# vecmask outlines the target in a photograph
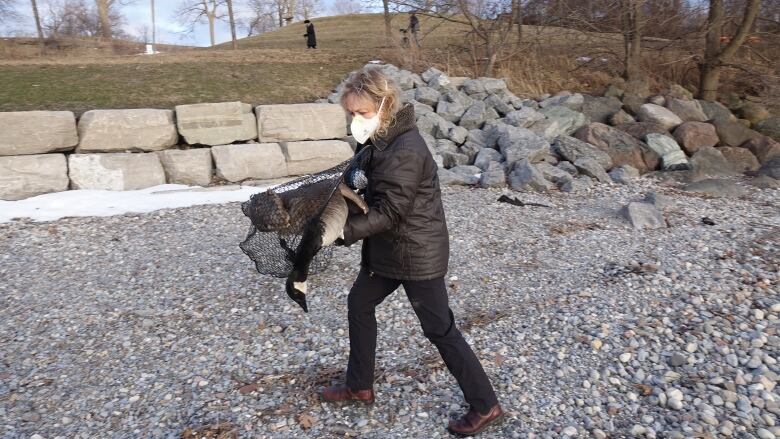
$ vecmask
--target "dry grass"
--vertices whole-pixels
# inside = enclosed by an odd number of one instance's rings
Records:
[[[401,49],[399,29],[407,26],[408,15],[398,14],[392,18],[393,40],[385,41],[384,22],[381,14],[362,14],[314,19],[318,40],[318,50],[306,50],[303,23],[297,23],[274,32],[240,40],[238,51],[229,50],[229,43],[212,48],[194,48],[170,47],[171,52],[153,56],[133,55],[141,51],[141,46],[121,49],[93,42],[71,42],[45,57],[38,56],[34,40],[14,42],[16,49],[9,49],[8,42],[0,39],[0,111],[47,109],[66,109],[78,112],[94,108],[131,108],[146,107],[169,108],[178,104],[238,100],[254,104],[308,102],[326,95],[346,74],[373,59],[380,59],[419,72],[433,65],[455,76],[476,76],[473,60],[464,45],[464,26],[428,17],[421,17],[423,49]],[[511,90],[520,96],[535,97],[544,93],[570,90],[599,94],[622,69],[620,58],[622,42],[618,34],[590,33],[555,27],[523,26],[523,44],[515,44],[498,63],[495,76],[506,78]],[[723,90],[763,96],[770,105],[780,103],[780,77],[775,59],[780,59],[780,44],[767,40],[759,56],[747,50],[740,54],[741,63],[747,68],[726,70],[723,75]],[[696,84],[697,74],[694,52],[701,45],[696,40],[670,46],[668,41],[656,39],[646,45],[645,66],[650,75],[652,90],[663,90],[670,81],[690,86]],[[591,57],[591,62],[581,62],[580,57]]]

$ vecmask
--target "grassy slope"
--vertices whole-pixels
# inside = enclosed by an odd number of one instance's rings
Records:
[[[202,102],[214,102],[240,100],[251,104],[306,102],[328,94],[332,86],[340,81],[345,73],[362,65],[362,61],[352,57],[335,57],[324,53],[314,56],[287,50],[283,57],[256,50],[247,50],[237,53],[199,52],[191,54],[164,55],[141,60],[131,59],[83,60],[79,62],[55,63],[22,63],[0,66],[0,111],[47,109],[52,110],[71,110],[79,113],[94,108],[171,108],[175,105]]]
[[[318,35],[318,50],[306,50],[302,22],[271,33],[240,40],[240,51],[229,50],[229,43],[215,48],[164,54],[151,57],[134,55],[66,57],[18,60],[0,60],[0,111],[47,110],[72,110],[78,113],[95,108],[138,108],[145,107],[168,108],[178,104],[240,100],[254,104],[308,102],[328,95],[332,87],[348,73],[388,50],[384,46],[384,26],[381,14],[329,17],[314,20]],[[439,45],[451,36],[437,29]],[[394,28],[398,22],[406,21],[400,17],[394,19]]]
[[[231,51],[229,42],[213,48],[166,53],[154,56],[85,54],[43,58],[3,59],[0,52],[0,111],[29,110],[72,110],[78,113],[95,108],[136,108],[145,107],[168,108],[178,104],[238,100],[254,104],[308,102],[328,95],[331,88],[349,72],[374,59],[394,60],[405,58],[398,47],[398,29],[408,26],[408,14],[393,16],[391,28],[397,38],[388,45],[385,39],[383,15],[379,14],[363,14],[313,19],[318,39],[318,50],[306,50],[303,23],[297,23],[273,32],[239,40],[240,51]],[[421,25],[424,50],[417,55],[419,69],[431,63],[452,68],[452,74],[469,74],[467,70],[450,60],[460,49],[446,50],[453,44],[459,43],[463,37],[463,26],[421,16]],[[526,35],[546,33],[557,36],[556,41],[565,41],[562,30],[550,30],[527,27]],[[518,91],[542,89],[537,89],[517,87]],[[531,67],[523,71],[535,72]]]

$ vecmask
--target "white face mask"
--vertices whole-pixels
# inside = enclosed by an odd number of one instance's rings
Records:
[[[372,118],[365,118],[359,114],[354,115],[350,126],[352,135],[358,143],[363,144],[376,132],[380,125],[380,115],[384,102],[384,97],[380,104],[379,110],[377,112]]]

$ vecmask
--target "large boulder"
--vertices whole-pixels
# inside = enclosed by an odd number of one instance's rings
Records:
[[[411,100],[410,103],[413,105],[415,114],[418,117],[425,114],[435,112],[431,105],[424,104],[419,102],[415,100]]]
[[[505,128],[498,138],[498,144],[501,152],[509,166],[522,159],[526,159],[533,163],[540,161],[550,152],[550,145],[546,140],[538,136],[528,129],[504,125]]]
[[[534,165],[538,171],[540,171],[545,179],[557,184],[562,181],[567,181],[573,177],[568,171],[558,167],[556,167],[548,163],[543,162]],[[576,167],[575,172],[576,174]]]
[[[212,155],[215,163],[217,176],[231,182],[238,182],[248,179],[270,179],[288,176],[286,159],[279,144],[275,143],[251,143],[249,144],[219,145],[211,148]]]
[[[614,127],[629,134],[639,140],[644,140],[648,134],[655,133],[669,135],[668,131],[664,125],[652,122],[639,122],[635,123],[629,123],[618,125]]]
[[[487,118],[487,107],[484,101],[476,101],[468,107],[464,113],[460,116],[459,123],[460,126],[469,130],[478,129],[482,127]]]
[[[759,122],[755,124],[755,129],[762,134],[772,138],[776,141],[780,142],[780,116],[776,116],[774,117],[770,117]]]
[[[551,106],[564,106],[575,111],[580,111],[585,103],[585,97],[579,93],[573,94],[563,94],[550,97],[541,101],[539,105],[543,108]]]
[[[320,140],[342,138],[346,136],[346,113],[340,105],[332,104],[291,104],[289,105],[261,105],[256,107],[259,138],[261,143],[273,143],[283,141]]]
[[[638,202],[631,202],[623,210],[625,216],[636,230],[651,229],[657,229],[666,228],[666,222],[662,213],[652,203]]]
[[[284,142],[280,144],[287,163],[287,171],[288,175],[301,175],[319,172],[334,166],[348,159],[353,156],[353,152],[348,143],[338,140],[323,140],[319,141]]]
[[[67,190],[69,184],[67,164],[64,154],[43,154],[39,155],[25,155],[0,157],[0,200],[14,201],[46,193]]]
[[[428,87],[421,87],[414,90],[415,95],[414,96],[415,100],[423,104],[431,106],[436,106],[441,96],[440,92],[432,88]]]
[[[74,114],[69,111],[25,111],[23,112],[0,112],[0,156],[36,154],[59,151],[70,151],[78,144],[78,138]]]
[[[531,126],[535,123],[544,119],[545,117],[543,114],[530,107],[522,107],[519,109],[509,113],[501,120],[510,125],[523,128],[527,128]]]
[[[499,166],[493,166],[483,172],[480,176],[479,187],[484,188],[499,188],[506,187],[506,177],[505,172],[503,167]]]
[[[750,129],[741,123],[733,121],[713,121],[720,140],[720,144],[724,146],[739,146],[752,139],[756,139],[762,137],[759,133]]]
[[[448,170],[455,175],[460,184],[467,185],[475,185],[479,183],[482,171],[481,169],[475,166],[462,165],[460,166],[456,166]]]
[[[608,123],[612,116],[621,111],[622,106],[622,102],[618,99],[614,97],[601,97],[585,96],[584,103],[581,111],[590,122]]]
[[[522,159],[515,163],[508,177],[509,185],[511,189],[519,191],[528,190],[543,192],[549,191],[555,187],[553,184],[545,179],[543,174],[532,164],[526,159]]]
[[[666,171],[685,170],[690,168],[685,154],[675,140],[665,135],[655,133],[647,134],[645,141],[647,145],[661,157],[661,163],[662,169]]]
[[[238,141],[257,139],[257,126],[256,119],[250,104],[244,104],[240,102],[224,102],[222,103],[206,103],[175,106],[176,121],[179,132],[188,144],[219,145],[232,143]]]
[[[590,157],[597,161],[602,168],[607,169],[612,169],[612,159],[609,154],[598,148],[574,137],[566,136],[559,136],[554,142],[552,146],[552,151],[568,162],[573,163],[579,159],[585,157]]]
[[[469,134],[469,130],[461,126],[454,126],[449,129],[447,134],[447,138],[452,141],[458,145],[462,145],[466,140]]]
[[[213,164],[211,152],[209,148],[198,148],[185,150],[170,149],[163,151],[157,152],[166,175],[167,182],[170,183],[203,186],[210,184],[213,173]]]
[[[780,156],[774,156],[762,164],[762,165],[758,172],[761,175],[765,175],[771,177],[775,179],[780,180]]]
[[[612,159],[612,166],[617,166],[625,164],[632,166],[643,173],[657,169],[660,161],[660,156],[639,140],[620,130],[600,123],[593,123],[579,129],[574,137],[597,147],[608,154]]]
[[[444,98],[437,103],[436,112],[439,116],[448,121],[454,123],[458,123],[460,119],[466,111],[467,108],[464,104],[457,100],[451,100],[450,94],[446,94]]]
[[[762,137],[750,140],[741,145],[741,147],[750,150],[756,157],[760,163],[764,163],[772,158],[776,156],[780,156],[780,143],[777,142],[768,137],[762,136]]]
[[[470,95],[478,93],[487,93],[483,79],[485,78],[478,78],[476,79],[468,79],[462,84],[461,89],[464,92]]]
[[[165,173],[158,155],[154,153],[106,153],[104,154],[73,154],[68,156],[69,177],[72,189],[129,190],[136,190],[167,183]]]
[[[565,106],[549,106],[544,108],[540,111],[548,120],[556,124],[557,128],[556,132],[545,137],[552,139],[560,135],[571,135],[588,122],[586,116],[582,113],[572,110]],[[536,125],[545,121],[539,121]]]
[[[631,124],[636,122],[633,116],[632,116],[625,111],[621,109],[609,117],[609,124],[613,126],[618,126],[626,124]]]
[[[666,99],[666,107],[672,112],[685,122],[690,121],[705,122],[703,121],[709,120],[698,101],[692,100],[684,100],[673,98]]]
[[[80,153],[93,152],[145,151],[157,151],[169,148],[178,142],[178,134],[173,119],[173,111],[157,109],[122,109],[120,110],[91,110],[83,114],[79,120],[78,129],[80,139],[76,152]]]
[[[484,147],[476,143],[471,142],[467,142],[460,146],[459,145],[458,152],[467,156],[469,164],[473,164],[476,156],[479,152]]]
[[[590,157],[579,157],[573,164],[581,174],[594,178],[603,183],[611,183],[612,181],[610,177],[599,163],[594,159]]]
[[[690,159],[691,166],[697,178],[727,176],[739,175],[717,148],[707,146],[699,149]]]
[[[715,122],[730,121],[736,121],[736,117],[732,114],[730,110],[720,103],[703,100],[697,100],[709,121]]]
[[[499,96],[491,93],[488,97],[484,99],[485,104],[490,108],[493,108],[499,115],[504,116],[515,110],[515,108],[510,104],[506,102]]]
[[[685,122],[676,128],[673,134],[679,145],[690,155],[691,155],[703,147],[713,147],[718,144],[719,140],[715,127],[712,124],[699,122]]]
[[[649,103],[641,105],[637,113],[637,120],[644,122],[653,122],[662,125],[667,130],[673,129],[683,122],[681,118],[666,108],[654,104]]]
[[[502,162],[503,158],[502,154],[498,151],[494,149],[490,148],[483,148],[478,151],[474,160],[474,165],[478,167],[484,171],[489,169],[492,163],[497,163]]]
[[[728,163],[730,163],[733,169],[738,172],[743,173],[747,171],[754,171],[759,169],[760,164],[756,157],[749,149],[740,147],[721,147],[716,148],[724,157]]]

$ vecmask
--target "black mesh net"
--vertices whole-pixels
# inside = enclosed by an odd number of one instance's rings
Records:
[[[306,226],[319,217],[342,181],[346,172],[362,167],[368,147],[352,158],[333,167],[315,174],[304,176],[262,192],[252,195],[250,199],[242,204],[242,212],[251,219],[252,224],[245,240],[239,244],[242,251],[250,257],[259,273],[279,277],[289,277],[293,270],[294,263]],[[317,273],[326,268],[332,255],[332,246],[327,246],[320,249],[313,258],[308,269],[308,273]]]

